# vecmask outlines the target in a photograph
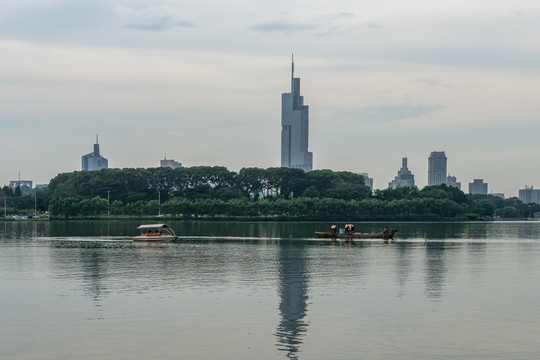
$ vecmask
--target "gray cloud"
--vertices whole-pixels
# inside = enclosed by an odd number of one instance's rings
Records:
[[[377,29],[382,27],[382,24],[377,21],[373,21],[371,22],[367,22],[363,24],[366,27],[373,29]]]
[[[295,32],[307,32],[311,33],[315,36],[325,36],[342,32],[343,26],[340,22],[341,19],[345,19],[354,18],[354,14],[345,12],[340,12],[342,13],[320,15],[308,20],[301,21],[279,20],[267,22],[251,25],[248,29],[255,31],[262,32],[288,33]]]
[[[316,24],[299,23],[281,22],[270,22],[266,23],[263,23],[250,26],[250,29],[253,30],[263,32],[287,32],[306,31],[310,31],[315,29],[319,26]]]
[[[417,83],[421,83],[426,84],[430,86],[439,87],[453,88],[456,87],[452,84],[439,80],[431,78],[423,78],[416,81]]]
[[[121,6],[116,6],[114,10],[116,17],[123,23],[125,27],[146,31],[162,31],[177,27],[193,27],[194,24],[181,18],[176,9],[166,6],[160,6],[150,7],[145,9],[137,10]]]
[[[384,105],[380,106],[364,107],[353,109],[349,112],[350,116],[360,120],[372,120],[386,122],[394,121],[413,118],[444,109],[446,106],[436,105],[420,105],[399,104],[395,105]]]

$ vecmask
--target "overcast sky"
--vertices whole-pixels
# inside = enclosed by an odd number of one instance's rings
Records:
[[[59,173],[81,170],[81,156],[92,151],[97,133],[102,154],[113,168],[156,167],[165,156],[189,166],[218,165],[237,171],[243,167],[274,167],[280,165],[281,93],[290,91],[290,53],[295,55],[295,75],[301,78],[301,92],[310,108],[309,150],[313,152],[313,168],[365,172],[374,178],[375,188],[386,188],[401,166],[401,158],[405,156],[420,188],[427,184],[427,159],[431,151],[446,151],[449,173],[459,180],[465,193],[474,178],[481,178],[489,184],[489,192],[504,192],[508,198],[526,185],[540,186],[540,99],[540,3],[532,0],[439,0],[320,1],[316,0],[227,0],[164,0],[0,0],[0,104],[1,138],[0,186],[19,177],[43,184]]]

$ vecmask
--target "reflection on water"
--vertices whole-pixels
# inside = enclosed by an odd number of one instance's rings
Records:
[[[396,245],[398,254],[395,267],[396,271],[397,282],[399,286],[399,292],[398,296],[403,297],[406,286],[407,281],[410,277],[412,266],[412,258],[411,247],[404,243],[397,243]]]
[[[276,332],[278,343],[278,350],[286,352],[287,357],[291,359],[297,359],[300,345],[302,344],[302,338],[306,332],[308,324],[305,319],[307,310],[308,288],[308,283],[309,279],[306,261],[306,250],[304,246],[284,245],[279,248],[279,284],[278,291],[280,299],[279,309],[280,313],[280,320]]]
[[[446,271],[445,260],[446,245],[442,242],[436,242],[434,243],[427,243],[425,247],[426,248],[425,263],[425,274],[426,294],[429,298],[436,299],[440,299],[443,295]]]

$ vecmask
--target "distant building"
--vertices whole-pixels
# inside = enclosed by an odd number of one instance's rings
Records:
[[[369,187],[371,191],[372,193],[373,191],[373,178],[370,178],[368,175],[368,173],[361,173],[361,174],[364,178],[365,185]]]
[[[439,185],[446,183],[447,171],[447,159],[444,151],[438,152],[431,152],[431,153],[428,159],[428,186]]]
[[[34,191],[32,187],[33,185],[33,181],[29,180],[22,180],[18,180],[10,181],[9,186],[9,188],[12,190],[13,194],[18,186],[21,191],[21,194],[24,195],[32,194]]]
[[[160,167],[169,167],[173,169],[179,168],[182,167],[182,163],[180,163],[171,159],[167,160],[165,156],[165,159],[160,161]]]
[[[456,177],[449,174],[446,179],[446,185],[450,186],[455,187],[461,190],[461,183],[457,181]]]
[[[407,166],[407,156],[402,159],[402,166],[397,175],[389,184],[388,187],[394,189],[405,187],[415,187],[414,175],[410,171]]]
[[[469,183],[469,194],[473,194],[486,195],[488,194],[488,184],[483,182],[483,179],[475,179],[474,178],[473,183]]]
[[[491,193],[492,196],[495,196],[500,198],[505,199],[505,194],[503,193]]]
[[[535,203],[540,204],[540,190],[538,189],[533,189],[533,186],[529,187],[525,185],[525,189],[520,189],[519,192],[519,199],[524,203]]]
[[[309,121],[308,106],[303,103],[303,96],[300,95],[300,78],[294,78],[294,58],[292,64],[291,87],[291,93],[282,93],[282,109],[281,122],[282,126],[281,137],[281,167],[290,168],[298,168],[307,172],[312,170],[313,166],[313,153],[308,151]]]
[[[98,140],[98,136],[96,134],[96,144],[94,144],[94,152],[82,156],[82,171],[91,171],[103,169],[108,167],[108,160],[100,155]]]

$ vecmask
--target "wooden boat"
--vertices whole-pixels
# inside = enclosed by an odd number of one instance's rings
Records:
[[[343,233],[321,232],[315,232],[315,235],[319,238],[343,239],[385,239],[383,240],[393,239],[393,235],[399,230],[393,229],[390,231],[385,233],[375,234],[367,234],[351,232],[352,233]]]
[[[178,237],[170,227],[166,224],[145,224],[140,226],[136,229],[140,229],[140,235],[133,237],[133,241],[161,242],[167,242],[176,240]]]

